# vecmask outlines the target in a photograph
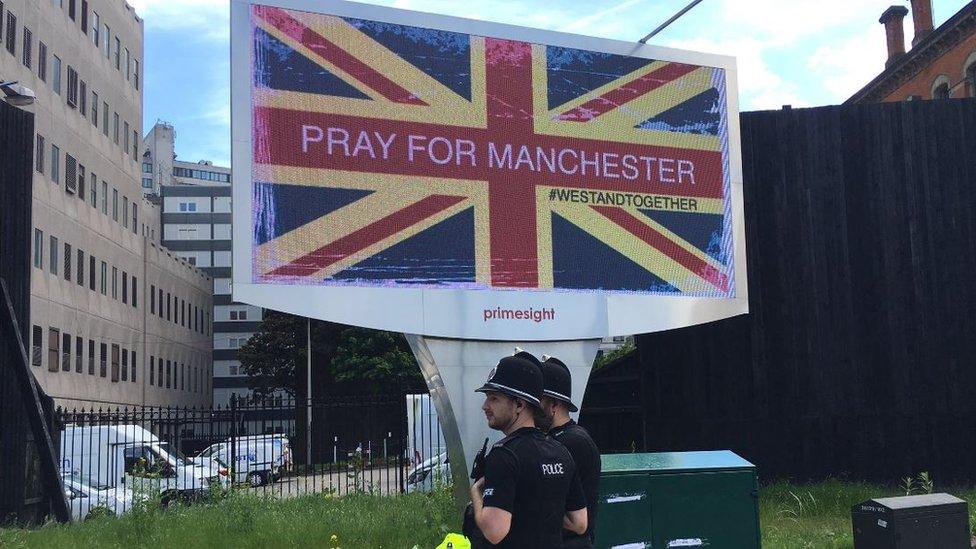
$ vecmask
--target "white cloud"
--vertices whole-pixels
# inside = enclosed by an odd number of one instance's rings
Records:
[[[861,88],[883,70],[887,54],[883,29],[880,25],[868,32],[852,36],[846,40],[821,46],[809,57],[808,65],[812,72],[819,77],[825,90],[832,95],[835,101],[842,101]]]
[[[128,0],[145,22],[147,32],[152,30],[171,31],[185,31],[188,38],[206,41],[229,42],[229,0]]]

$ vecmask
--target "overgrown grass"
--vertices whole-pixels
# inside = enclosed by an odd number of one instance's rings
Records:
[[[175,505],[165,510],[149,505],[140,506],[120,518],[106,517],[67,526],[52,524],[33,530],[0,530],[0,547],[60,548],[65,547],[136,548],[255,548],[306,547],[351,549],[360,548],[433,548],[442,540],[446,532],[461,530],[450,492],[441,490],[432,495],[412,494],[394,497],[355,494],[341,497],[307,496],[285,500],[278,500],[237,493],[212,504]]]
[[[762,532],[763,547],[788,549],[803,548],[853,548],[853,535],[850,518],[852,505],[877,497],[900,496],[906,495],[904,489],[884,487],[878,485],[830,480],[818,484],[796,485],[782,482],[766,486],[760,490],[760,521]],[[969,502],[971,529],[976,525],[976,488],[961,488],[957,489],[934,486],[934,492],[948,492]]]
[[[434,548],[448,532],[461,530],[449,489],[443,488],[431,495],[411,494],[395,497],[353,494],[339,498],[321,495],[279,500],[238,493],[214,503],[185,506],[175,505],[165,510],[149,505],[140,506],[121,518],[106,517],[66,526],[51,524],[32,530],[0,529],[0,547],[35,547],[180,548],[250,548],[305,547],[353,549],[364,548]],[[902,488],[829,480],[818,484],[775,483],[761,488],[759,502],[763,547],[779,549],[818,548],[853,548],[850,511],[854,504],[876,497],[905,495]],[[970,525],[976,527],[976,488],[957,488],[935,486],[934,491],[951,493],[970,502]]]

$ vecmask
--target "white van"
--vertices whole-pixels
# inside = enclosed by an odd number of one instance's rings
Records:
[[[215,464],[211,466],[227,468],[233,471],[233,482],[247,482],[254,488],[274,480],[291,464],[291,453],[287,438],[282,435],[257,435],[236,437],[207,447],[191,460],[198,465]]]
[[[91,515],[102,514],[118,516],[132,509],[136,501],[132,491],[122,487],[112,487],[95,482],[78,471],[63,473],[62,480],[72,520],[77,521],[83,521]]]
[[[428,493],[433,491],[437,487],[451,482],[451,478],[450,465],[447,452],[443,452],[435,456],[429,458],[409,469],[405,482],[405,489],[407,493],[416,492],[423,492]]]
[[[124,487],[136,494],[161,494],[166,500],[178,495],[186,497],[197,495],[213,486],[228,486],[226,472],[214,467],[190,463],[166,448],[155,435],[140,426],[134,425],[95,425],[91,426],[68,426],[63,430],[61,438],[61,471],[77,471],[98,485],[111,488]]]

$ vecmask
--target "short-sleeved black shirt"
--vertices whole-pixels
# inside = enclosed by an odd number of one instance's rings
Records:
[[[571,419],[567,424],[550,429],[549,436],[561,443],[568,449],[576,465],[585,497],[588,511],[588,527],[584,535],[580,536],[568,530],[563,530],[563,535],[566,540],[570,540],[580,537],[587,537],[592,541],[597,518],[597,505],[599,481],[602,464],[599,451],[588,432]]]
[[[486,457],[485,468],[485,481],[482,494],[485,507],[496,507],[513,513],[510,533],[495,547],[508,548],[558,549],[562,547],[562,522],[566,512],[586,508],[586,502],[572,457],[564,446],[546,437],[538,428],[526,427],[517,430],[494,445]]]

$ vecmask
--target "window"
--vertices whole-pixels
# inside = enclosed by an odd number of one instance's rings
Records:
[[[3,8],[4,6],[2,1],[0,1],[0,42],[2,42],[3,32],[2,24],[3,20]]]
[[[138,156],[138,135],[135,129],[132,132],[132,160],[136,160]]]
[[[50,236],[49,245],[50,248],[49,253],[49,265],[51,274],[56,275],[58,274],[59,248],[59,239],[53,236]]]
[[[150,312],[151,314],[155,314],[155,305],[156,301],[155,296],[155,286],[151,284],[150,295]]]
[[[149,162],[142,162],[141,166],[142,170],[142,173],[149,174],[153,173],[152,164]]]
[[[69,0],[68,9],[68,13],[69,17],[71,20],[75,20],[75,16],[76,0]]]
[[[43,245],[44,237],[43,233],[40,229],[34,228],[34,235],[33,258],[33,266],[43,270]]]
[[[56,55],[52,55],[52,88],[55,93],[61,95],[61,71],[62,63],[60,58]]]
[[[72,271],[71,267],[72,263],[72,248],[70,244],[66,243],[64,245],[64,258],[63,273],[65,281],[71,281],[71,275]]]
[[[76,275],[76,280],[78,285],[83,287],[85,282],[84,271],[84,264],[85,254],[83,250],[77,248]]]
[[[96,290],[96,259],[94,255],[89,255],[89,288],[92,292]]]
[[[31,360],[31,365],[39,367],[42,363],[42,342],[43,332],[41,326],[33,325],[32,330],[31,343],[32,347]]]
[[[120,372],[120,346],[116,344],[112,344],[111,349],[111,381],[115,382],[119,382]]]
[[[114,49],[115,67],[117,70],[121,70],[121,44],[120,40],[117,35],[114,40]]]
[[[111,283],[111,295],[113,299],[118,299],[118,271],[117,267],[113,266],[111,270],[111,276],[112,274]]]
[[[82,164],[78,164],[77,173],[77,195],[83,202],[85,199],[86,173],[85,167]]]
[[[91,114],[92,122],[93,126],[98,127],[98,115],[99,97],[97,93],[93,89],[92,94],[92,105]]]
[[[60,149],[52,143],[51,148],[51,180],[56,184],[60,184]]]
[[[171,365],[171,361],[166,359],[166,371],[165,384],[166,388],[171,388],[171,378],[172,374]]]
[[[123,348],[121,350],[121,381],[128,381],[128,366],[129,368],[128,359],[128,350]]]
[[[23,33],[23,48],[22,57],[23,65],[29,69],[32,67],[32,32],[24,26]]]
[[[76,373],[83,373],[83,355],[84,351],[83,342],[83,338],[80,336],[76,336],[75,341],[76,345],[75,350],[75,369]]]
[[[37,74],[41,81],[47,81],[47,45],[39,41],[38,57]]]
[[[119,123],[120,121],[118,112],[113,112],[113,139],[115,144],[119,145]]]
[[[67,68],[67,96],[66,101],[69,106],[73,107],[77,107],[78,93],[78,76],[76,71],[69,65]]]
[[[123,134],[124,145],[123,146],[123,153],[128,155],[129,149],[129,124],[126,120],[123,124],[124,129]]]
[[[155,357],[151,355],[149,365],[149,380],[151,386],[155,385]]]
[[[247,320],[247,310],[230,310],[230,320]]]
[[[110,28],[107,24],[103,24],[103,47],[106,58],[110,58]]]
[[[137,362],[137,356],[136,351],[131,351],[131,363],[130,361],[131,370],[130,381],[134,383],[136,382]]]
[[[128,198],[123,196],[122,224],[124,228],[128,228],[128,219],[129,205]]]
[[[107,263],[104,261],[100,261],[100,282],[100,293],[103,295],[107,295]]]
[[[189,202],[191,203],[180,203],[180,212],[197,212],[197,203]]]
[[[172,305],[172,300],[170,292],[166,292],[166,319],[167,321],[171,320],[171,314],[172,310],[171,303]]]
[[[61,369],[64,371],[71,371],[71,353],[72,339],[71,335],[67,333],[63,333],[62,338],[62,360]]]
[[[44,165],[45,157],[44,159],[45,149],[45,139],[42,135],[38,134],[36,136],[35,170],[39,173],[43,174],[45,169]]]
[[[87,85],[84,81],[80,80],[79,81],[78,109],[79,114],[84,117],[87,117],[88,112],[87,109]]]
[[[968,66],[965,72],[965,79],[967,83],[969,90],[969,97],[976,97],[976,61]]]
[[[98,13],[93,11],[91,21],[91,36],[93,44],[96,48],[99,46],[100,28],[100,17]]]
[[[91,172],[90,177],[89,191],[90,197],[90,203],[93,208],[97,208],[97,175]]]
[[[130,53],[128,48],[124,48],[124,55],[125,75],[126,81],[131,81],[131,62]]]
[[[933,91],[933,99],[949,99],[951,94],[949,86],[946,82],[936,87]]]
[[[138,213],[137,204],[133,202],[132,207],[132,226],[131,226],[133,233],[138,234]]]
[[[107,344],[101,342],[100,347],[100,364],[99,373],[100,377],[106,377],[107,373]]]
[[[138,306],[137,298],[138,294],[137,285],[137,277],[132,275],[131,280],[131,298],[130,302],[133,308],[137,308]]]
[[[77,189],[77,163],[74,157],[69,154],[65,154],[65,191],[74,194]]]
[[[95,375],[95,341],[90,339],[88,343],[88,375]]]
[[[112,212],[113,221],[118,222],[119,216],[119,202],[118,198],[119,198],[117,189],[113,188],[112,193],[113,201]]]
[[[162,318],[163,316],[163,290],[160,288],[158,291],[158,305],[159,303],[158,311],[159,317]]]
[[[133,84],[135,89],[139,91],[139,63],[138,59],[133,59]]]
[[[11,55],[15,55],[16,30],[17,20],[16,16],[8,11],[7,14],[7,24],[6,49]]]
[[[55,372],[59,371],[60,357],[60,330],[49,326],[48,345],[48,371]]]
[[[152,189],[153,187],[153,179],[144,177],[143,179],[142,177],[142,187],[146,189]]]
[[[107,182],[103,180],[101,186],[101,213],[107,216],[107,203],[108,191]]]
[[[103,109],[102,126],[102,131],[104,136],[107,137],[109,136],[109,107],[107,103],[103,101],[102,105]]]
[[[128,274],[124,271],[122,271],[121,284],[121,297],[123,305],[128,303]]]

